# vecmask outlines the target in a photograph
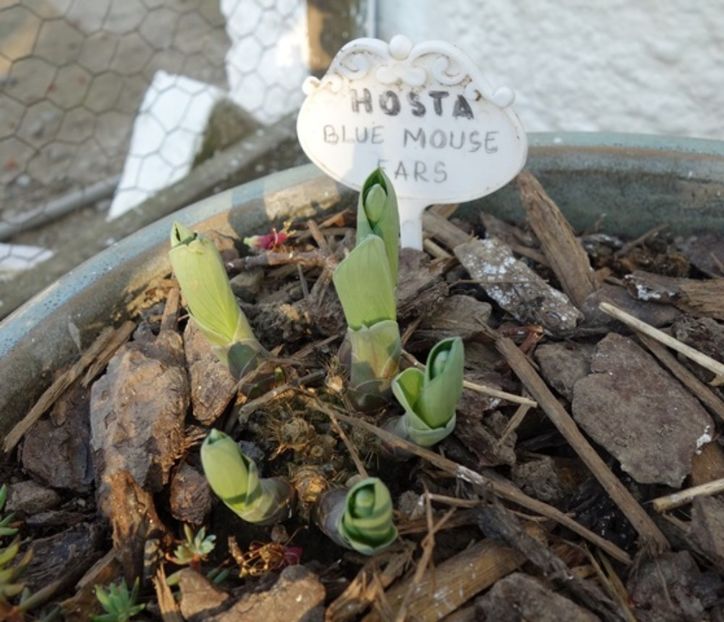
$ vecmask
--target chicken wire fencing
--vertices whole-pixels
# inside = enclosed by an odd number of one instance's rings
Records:
[[[222,142],[240,129],[272,127],[301,104],[301,83],[315,65],[326,64],[343,41],[368,31],[369,16],[362,1],[339,0],[0,0],[0,286],[8,292],[13,281],[45,266],[63,244],[70,244],[78,228],[118,219],[167,186],[187,176],[208,146],[210,121],[219,107],[233,108],[232,127],[221,125]],[[0,313],[5,298],[0,292]]]

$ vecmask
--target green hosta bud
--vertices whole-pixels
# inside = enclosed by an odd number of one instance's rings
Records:
[[[359,196],[357,218],[357,245],[359,245],[371,235],[376,235],[383,241],[392,279],[395,285],[397,281],[399,257],[399,241],[400,229],[397,199],[392,183],[381,169],[377,169],[366,179]]]
[[[247,522],[261,524],[273,524],[289,517],[293,497],[293,489],[285,480],[280,478],[260,479],[256,464],[242,453],[236,442],[221,431],[212,429],[203,443],[200,452],[203,469],[212,490],[230,509]]]
[[[333,275],[334,284],[343,308],[348,327],[347,335],[351,349],[350,381],[353,396],[361,408],[366,408],[378,406],[382,396],[389,388],[391,380],[398,371],[401,348],[399,330],[396,320],[395,288],[390,272],[382,240],[374,235],[370,235],[355,248],[345,260],[340,263]]]
[[[373,555],[388,547],[397,537],[397,531],[392,520],[392,500],[388,489],[380,479],[372,477],[362,480],[346,491],[337,489],[324,494],[318,505],[316,519],[321,529],[336,543],[366,555]]]
[[[169,258],[191,317],[213,347],[220,359],[226,363],[237,377],[243,374],[244,370],[262,349],[255,337],[246,317],[241,311],[232,292],[220,253],[211,241],[177,223],[172,226]]]
[[[405,410],[405,414],[393,420],[386,426],[400,436],[421,446],[431,446],[448,436],[453,431],[455,424],[455,409],[463,390],[464,349],[462,341],[459,337],[441,340],[429,353],[424,372],[415,368],[409,368],[397,376],[392,383],[393,393]]]

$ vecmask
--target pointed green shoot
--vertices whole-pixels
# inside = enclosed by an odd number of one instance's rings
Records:
[[[211,429],[201,447],[201,460],[205,475],[212,490],[229,508],[245,521],[258,524],[272,524],[283,520],[289,516],[293,495],[292,487],[282,478],[260,478],[256,464],[242,453],[238,445],[231,437],[216,429]]]
[[[232,292],[220,253],[210,240],[176,222],[172,227],[169,257],[175,275],[193,320],[214,348],[217,354],[238,377],[261,349],[245,316],[241,311]]]
[[[392,183],[382,169],[378,168],[370,174],[364,183],[358,199],[357,224],[357,246],[371,235],[376,235],[383,241],[393,281],[396,285],[397,281],[399,258],[399,244],[400,228],[397,198]]]
[[[414,368],[410,368],[399,374],[392,383],[393,394],[405,410],[405,414],[394,421],[391,427],[397,434],[421,446],[431,446],[446,437],[453,431],[455,423],[455,409],[462,394],[463,386],[464,349],[462,340],[458,337],[443,340],[434,346],[429,354],[424,372]]]
[[[379,322],[387,320],[396,320],[395,288],[385,254],[384,244],[378,236],[371,235],[355,248],[337,267],[333,275],[333,281],[344,312],[347,323],[351,329],[356,330],[364,326],[370,327]]]
[[[373,555],[388,547],[397,537],[397,531],[392,519],[392,500],[388,489],[380,479],[372,477],[362,480],[349,489],[344,500],[344,509],[339,518],[337,525],[338,532],[343,541],[351,548],[365,555]]]

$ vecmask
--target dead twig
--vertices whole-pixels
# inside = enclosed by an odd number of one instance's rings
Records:
[[[374,434],[390,446],[417,456],[456,478],[478,487],[483,494],[490,492],[506,500],[517,504],[535,513],[546,517],[555,521],[579,535],[623,563],[630,564],[632,560],[627,553],[611,542],[592,532],[556,508],[526,495],[511,483],[501,478],[488,477],[431,451],[409,442],[358,417],[349,416],[333,406],[314,397],[307,399],[307,403],[318,411],[327,414],[332,411],[341,421],[364,429]]]
[[[523,353],[518,348],[513,341],[505,337],[499,337],[496,342],[496,347],[513,371],[530,393],[538,402],[553,424],[568,442],[637,531],[641,537],[662,549],[669,549],[669,544],[665,537],[631,493],[626,489],[583,435],[572,418],[537,373]]]
[[[724,478],[715,480],[696,486],[654,499],[652,503],[655,510],[660,513],[666,512],[690,503],[697,497],[715,495],[724,492]]]
[[[124,344],[129,339],[136,327],[135,321],[126,321],[119,327],[106,347],[88,368],[81,382],[82,388],[87,388],[94,379],[101,373],[120,346]]]
[[[710,384],[714,386],[718,386],[724,383],[724,365],[667,334],[642,321],[610,303],[603,302],[598,305],[600,310],[630,327],[675,350],[716,375]]]

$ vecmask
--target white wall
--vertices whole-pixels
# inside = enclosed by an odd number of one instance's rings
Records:
[[[416,42],[426,39],[445,39],[471,55],[493,86],[506,84],[517,91],[516,109],[528,131],[611,131],[668,134],[724,139],[724,2],[718,0],[490,0],[377,0],[377,36],[387,40],[399,31]]]

